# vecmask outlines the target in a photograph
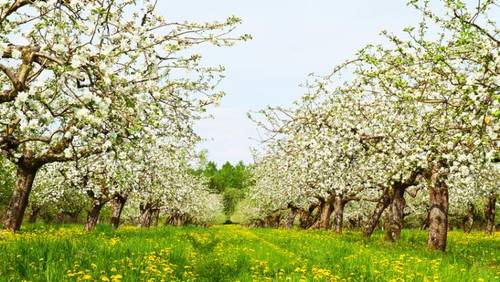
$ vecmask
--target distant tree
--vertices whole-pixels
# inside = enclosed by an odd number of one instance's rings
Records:
[[[228,220],[234,212],[239,201],[243,199],[245,195],[251,179],[250,169],[241,161],[234,165],[229,162],[224,163],[220,169],[218,168],[216,163],[212,161],[207,162],[205,161],[205,165],[201,168],[195,171],[195,173],[203,175],[208,181],[209,190],[215,193],[222,195],[223,207],[224,212]]]

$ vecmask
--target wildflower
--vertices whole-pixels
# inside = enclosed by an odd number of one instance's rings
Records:
[[[122,277],[123,279],[122,275],[118,274],[114,275],[111,276],[111,281],[121,281]]]

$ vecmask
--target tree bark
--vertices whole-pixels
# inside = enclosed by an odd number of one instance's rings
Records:
[[[111,204],[112,204],[112,208],[111,223],[113,229],[117,229],[119,226],[122,212],[127,200],[126,196],[117,195],[113,200]]]
[[[285,222],[284,227],[288,229],[292,228],[297,214],[298,213],[298,209],[294,207],[290,207],[290,210],[285,219]]]
[[[429,213],[429,222],[428,245],[429,248],[435,250],[445,251],[447,242],[448,216],[448,209],[449,201],[448,188],[439,175],[439,167],[432,170],[434,170],[431,177],[431,182],[428,189],[429,195],[429,204],[430,208]]]
[[[39,213],[42,207],[32,206],[30,212],[28,220],[29,223],[36,223]]]
[[[404,198],[405,187],[400,185],[394,185],[393,188],[393,193],[391,203],[389,207],[389,213],[388,224],[386,230],[386,237],[385,235],[386,240],[393,242],[400,239],[401,235],[401,231],[403,227],[404,215],[404,209],[406,205],[406,202]]]
[[[160,209],[158,208],[154,210],[154,225],[156,228],[159,224],[160,214]]]
[[[304,229],[307,229],[314,225],[316,218],[313,214],[315,209],[319,208],[319,205],[317,204],[313,204],[307,209],[309,210],[304,210],[302,209],[299,211],[300,215],[300,227]]]
[[[141,211],[139,222],[140,220],[140,226],[143,227],[149,228],[152,224],[153,214],[153,209],[152,204],[148,203],[144,205],[142,203],[140,206],[140,213]]]
[[[327,205],[327,201],[325,199],[321,198],[319,199],[320,203],[317,209],[317,212],[315,216],[311,218],[312,220],[310,228],[314,229],[318,229],[321,228],[322,224],[323,214]]]
[[[321,212],[320,227],[322,229],[328,229],[330,228],[330,224],[331,216],[334,211],[334,205],[333,200],[329,198],[325,203]]]
[[[280,213],[278,212],[276,212],[272,217],[272,221],[271,223],[273,228],[279,228],[280,226],[281,221],[282,217]]]
[[[172,211],[167,219],[166,223],[167,225],[180,226],[182,222],[181,217],[182,216],[179,212],[175,211]],[[262,226],[260,227],[264,227],[264,221],[261,220]]]
[[[495,213],[496,197],[496,193],[495,195],[492,191],[489,196],[487,202],[485,210],[485,214],[486,224],[485,230],[486,234],[493,234],[495,231]]]
[[[185,216],[182,214],[177,217],[176,226],[178,226],[179,227],[184,225],[185,220]]]
[[[383,194],[378,201],[376,207],[365,228],[363,232],[364,236],[364,237],[368,238],[372,235],[378,224],[381,216],[384,211],[388,206],[390,204],[391,198],[390,200],[389,188],[385,188],[383,192]]]
[[[403,224],[405,203],[404,194],[408,188],[412,187],[418,183],[417,179],[424,172],[422,168],[414,169],[411,174],[407,179],[396,182],[389,187],[384,188],[383,195],[379,200],[371,218],[370,218],[364,231],[364,237],[370,237],[378,224],[381,216],[385,209],[391,204],[391,215],[389,218],[388,225],[394,227],[386,228],[391,230],[390,238],[399,239]]]
[[[343,200],[342,195],[336,195],[334,201],[334,219],[335,231],[338,235],[342,233],[343,223],[343,217],[344,209],[346,202]]]
[[[103,206],[104,206],[105,202],[103,202],[98,199],[94,199],[92,203],[91,209],[89,210],[87,218],[87,221],[85,225],[84,230],[88,232],[93,230],[95,227],[99,219],[99,216]]]
[[[469,202],[468,207],[467,214],[464,218],[463,223],[463,227],[464,233],[470,233],[472,229],[474,221],[474,214],[475,208],[473,204]]]
[[[21,166],[18,166],[17,170],[16,181],[16,185],[14,190],[10,201],[4,216],[3,228],[13,231],[18,231],[21,226],[26,208],[28,204],[29,196],[32,189],[33,184],[38,168],[29,168]]]

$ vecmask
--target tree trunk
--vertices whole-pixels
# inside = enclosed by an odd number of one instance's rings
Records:
[[[94,199],[92,203],[91,209],[89,210],[87,218],[87,221],[85,225],[84,230],[88,232],[93,230],[95,227],[99,219],[100,212],[105,203],[97,199]]]
[[[493,192],[489,195],[485,210],[485,215],[486,223],[485,232],[488,234],[493,234],[495,231],[495,210],[496,200],[496,196]]]
[[[140,220],[140,226],[143,227],[149,228],[152,224],[153,213],[153,209],[151,204],[147,203],[146,205],[140,205],[140,213],[141,211],[139,222]]]
[[[429,199],[430,203],[429,220],[428,248],[438,250],[445,252],[447,240],[448,216],[448,202],[449,198],[448,193],[448,188],[445,183],[439,180],[437,175],[433,175],[432,183],[429,188]]]
[[[182,226],[183,226],[184,222],[183,224],[184,220],[184,215],[179,215],[177,218],[176,223],[175,225],[179,227]]]
[[[338,235],[342,233],[343,221],[343,216],[344,208],[346,203],[343,199],[341,195],[337,195],[334,200],[335,200],[334,209],[334,217],[335,231]]]
[[[284,227],[288,229],[292,228],[297,214],[298,213],[298,209],[293,207],[291,207],[289,212],[285,219],[285,225]]]
[[[167,219],[166,223],[167,225],[180,226],[181,222],[181,218],[180,220],[181,214],[176,211],[172,212],[171,212]],[[264,224],[262,220],[262,228]]]
[[[307,209],[309,210],[300,210],[300,227],[304,229],[307,229],[311,227],[315,223],[316,219],[314,215],[313,214],[315,209],[319,208],[319,205],[317,204],[313,204]]]
[[[301,209],[299,212],[299,227],[303,229],[306,229],[307,227],[310,215],[309,212]]]
[[[41,207],[32,206],[30,212],[28,220],[29,223],[36,223],[39,213],[41,209]]]
[[[319,206],[318,206],[316,215],[312,218],[312,220],[310,228],[317,229],[321,228],[322,224],[323,214],[327,205],[327,202],[322,198],[321,197]]]
[[[328,229],[330,226],[330,222],[331,216],[334,210],[334,205],[332,200],[328,199],[323,208],[321,212],[320,227],[320,228],[324,229]]]
[[[388,224],[386,230],[386,240],[394,242],[394,241],[399,240],[401,235],[401,231],[403,227],[404,215],[404,210],[406,203],[404,198],[405,188],[399,185],[393,186],[393,193],[391,203],[389,207],[389,213]]]
[[[472,229],[474,220],[474,214],[475,208],[473,204],[469,202],[468,207],[467,214],[464,218],[463,223],[463,227],[464,233],[470,233]]]
[[[381,216],[384,211],[388,206],[389,205],[391,200],[390,199],[389,188],[385,188],[382,196],[377,203],[376,207],[366,226],[364,232],[363,230],[364,236],[364,237],[368,238],[372,235],[378,224]]]
[[[154,218],[154,225],[156,228],[159,224],[160,214],[160,209],[158,208],[159,209],[155,209],[154,216],[155,220]]]
[[[117,195],[113,200],[111,204],[112,204],[112,208],[111,223],[113,229],[117,229],[119,227],[120,223],[121,214],[127,200],[127,197],[124,197],[120,195]]]
[[[20,166],[17,169],[16,181],[16,185],[14,190],[10,201],[4,216],[3,228],[13,231],[18,231],[21,226],[26,208],[28,204],[29,195],[32,189],[33,183],[38,169],[32,168],[27,168]]]
[[[179,227],[185,225],[187,221],[187,216],[184,214],[179,214],[179,216],[177,217],[175,225]]]
[[[275,228],[279,228],[281,224],[282,218],[282,216],[279,212],[275,217]]]
[[[165,220],[165,225],[171,225],[172,223],[173,215],[172,213],[168,214],[168,212]]]

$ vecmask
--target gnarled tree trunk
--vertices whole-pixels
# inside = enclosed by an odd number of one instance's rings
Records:
[[[321,212],[320,224],[320,228],[325,229],[326,229],[330,228],[330,224],[331,216],[334,210],[334,205],[333,200],[329,198],[326,201]]]
[[[300,222],[299,226],[304,229],[307,229],[311,227],[316,221],[316,216],[313,214],[315,210],[319,208],[319,204],[313,204],[307,209],[309,210],[305,210],[301,209],[299,212],[300,216]],[[319,213],[320,212],[316,213],[319,214]]]
[[[98,222],[100,214],[101,211],[105,203],[105,202],[99,199],[94,199],[92,202],[91,208],[88,213],[87,217],[87,221],[84,227],[85,232],[86,231],[92,231],[95,227]]]
[[[127,196],[116,195],[113,199],[111,204],[112,204],[111,224],[113,229],[117,229],[119,227],[120,223],[121,215],[124,207],[127,200]]]
[[[173,213],[172,211],[168,217],[167,216],[166,224],[169,225],[180,226],[182,222],[181,218],[181,214],[179,212],[175,211]],[[262,227],[264,227],[264,221],[261,220]]]
[[[342,195],[336,195],[334,199],[334,218],[335,232],[339,234],[341,234],[342,233],[343,221],[344,208],[346,203],[343,199]]]
[[[430,208],[429,213],[429,222],[428,245],[430,249],[445,251],[447,242],[448,216],[449,197],[448,192],[448,188],[440,171],[442,164],[433,166],[430,178],[430,184],[428,188],[429,198],[429,204]]]
[[[29,195],[32,189],[33,184],[38,168],[31,168],[22,166],[18,166],[17,170],[16,179],[16,185],[14,190],[10,201],[5,214],[3,224],[3,228],[14,231],[18,231],[21,226],[26,208],[28,204]]]
[[[495,231],[495,213],[496,197],[496,193],[495,195],[493,192],[489,195],[485,209],[485,215],[486,223],[485,232],[488,234],[493,234]]]
[[[404,195],[407,189],[417,184],[417,179],[423,172],[422,168],[418,168],[413,170],[411,174],[407,179],[396,182],[389,187],[384,188],[383,195],[379,200],[371,218],[370,218],[364,231],[364,237],[370,237],[377,225],[384,210],[390,205],[390,213],[387,224],[386,235],[389,240],[399,240],[404,220],[404,210],[406,203],[404,197]],[[415,198],[416,193],[409,193]]]
[[[389,190],[389,188],[384,188],[383,194],[378,201],[375,209],[372,214],[372,215],[367,223],[363,232],[364,236],[368,238],[372,235],[379,222],[381,216],[384,211],[389,205],[391,201]]]
[[[386,234],[385,238],[389,241],[394,241],[399,240],[401,235],[401,231],[403,227],[404,215],[404,209],[406,205],[406,202],[404,198],[405,187],[400,185],[394,185],[393,188],[393,192],[390,206],[389,207],[388,224],[386,230]]]
[[[154,212],[152,204],[148,203],[144,205],[142,203],[140,206],[140,213],[141,211],[139,222],[140,220],[140,226],[148,228],[151,227],[153,220],[153,212]]]

